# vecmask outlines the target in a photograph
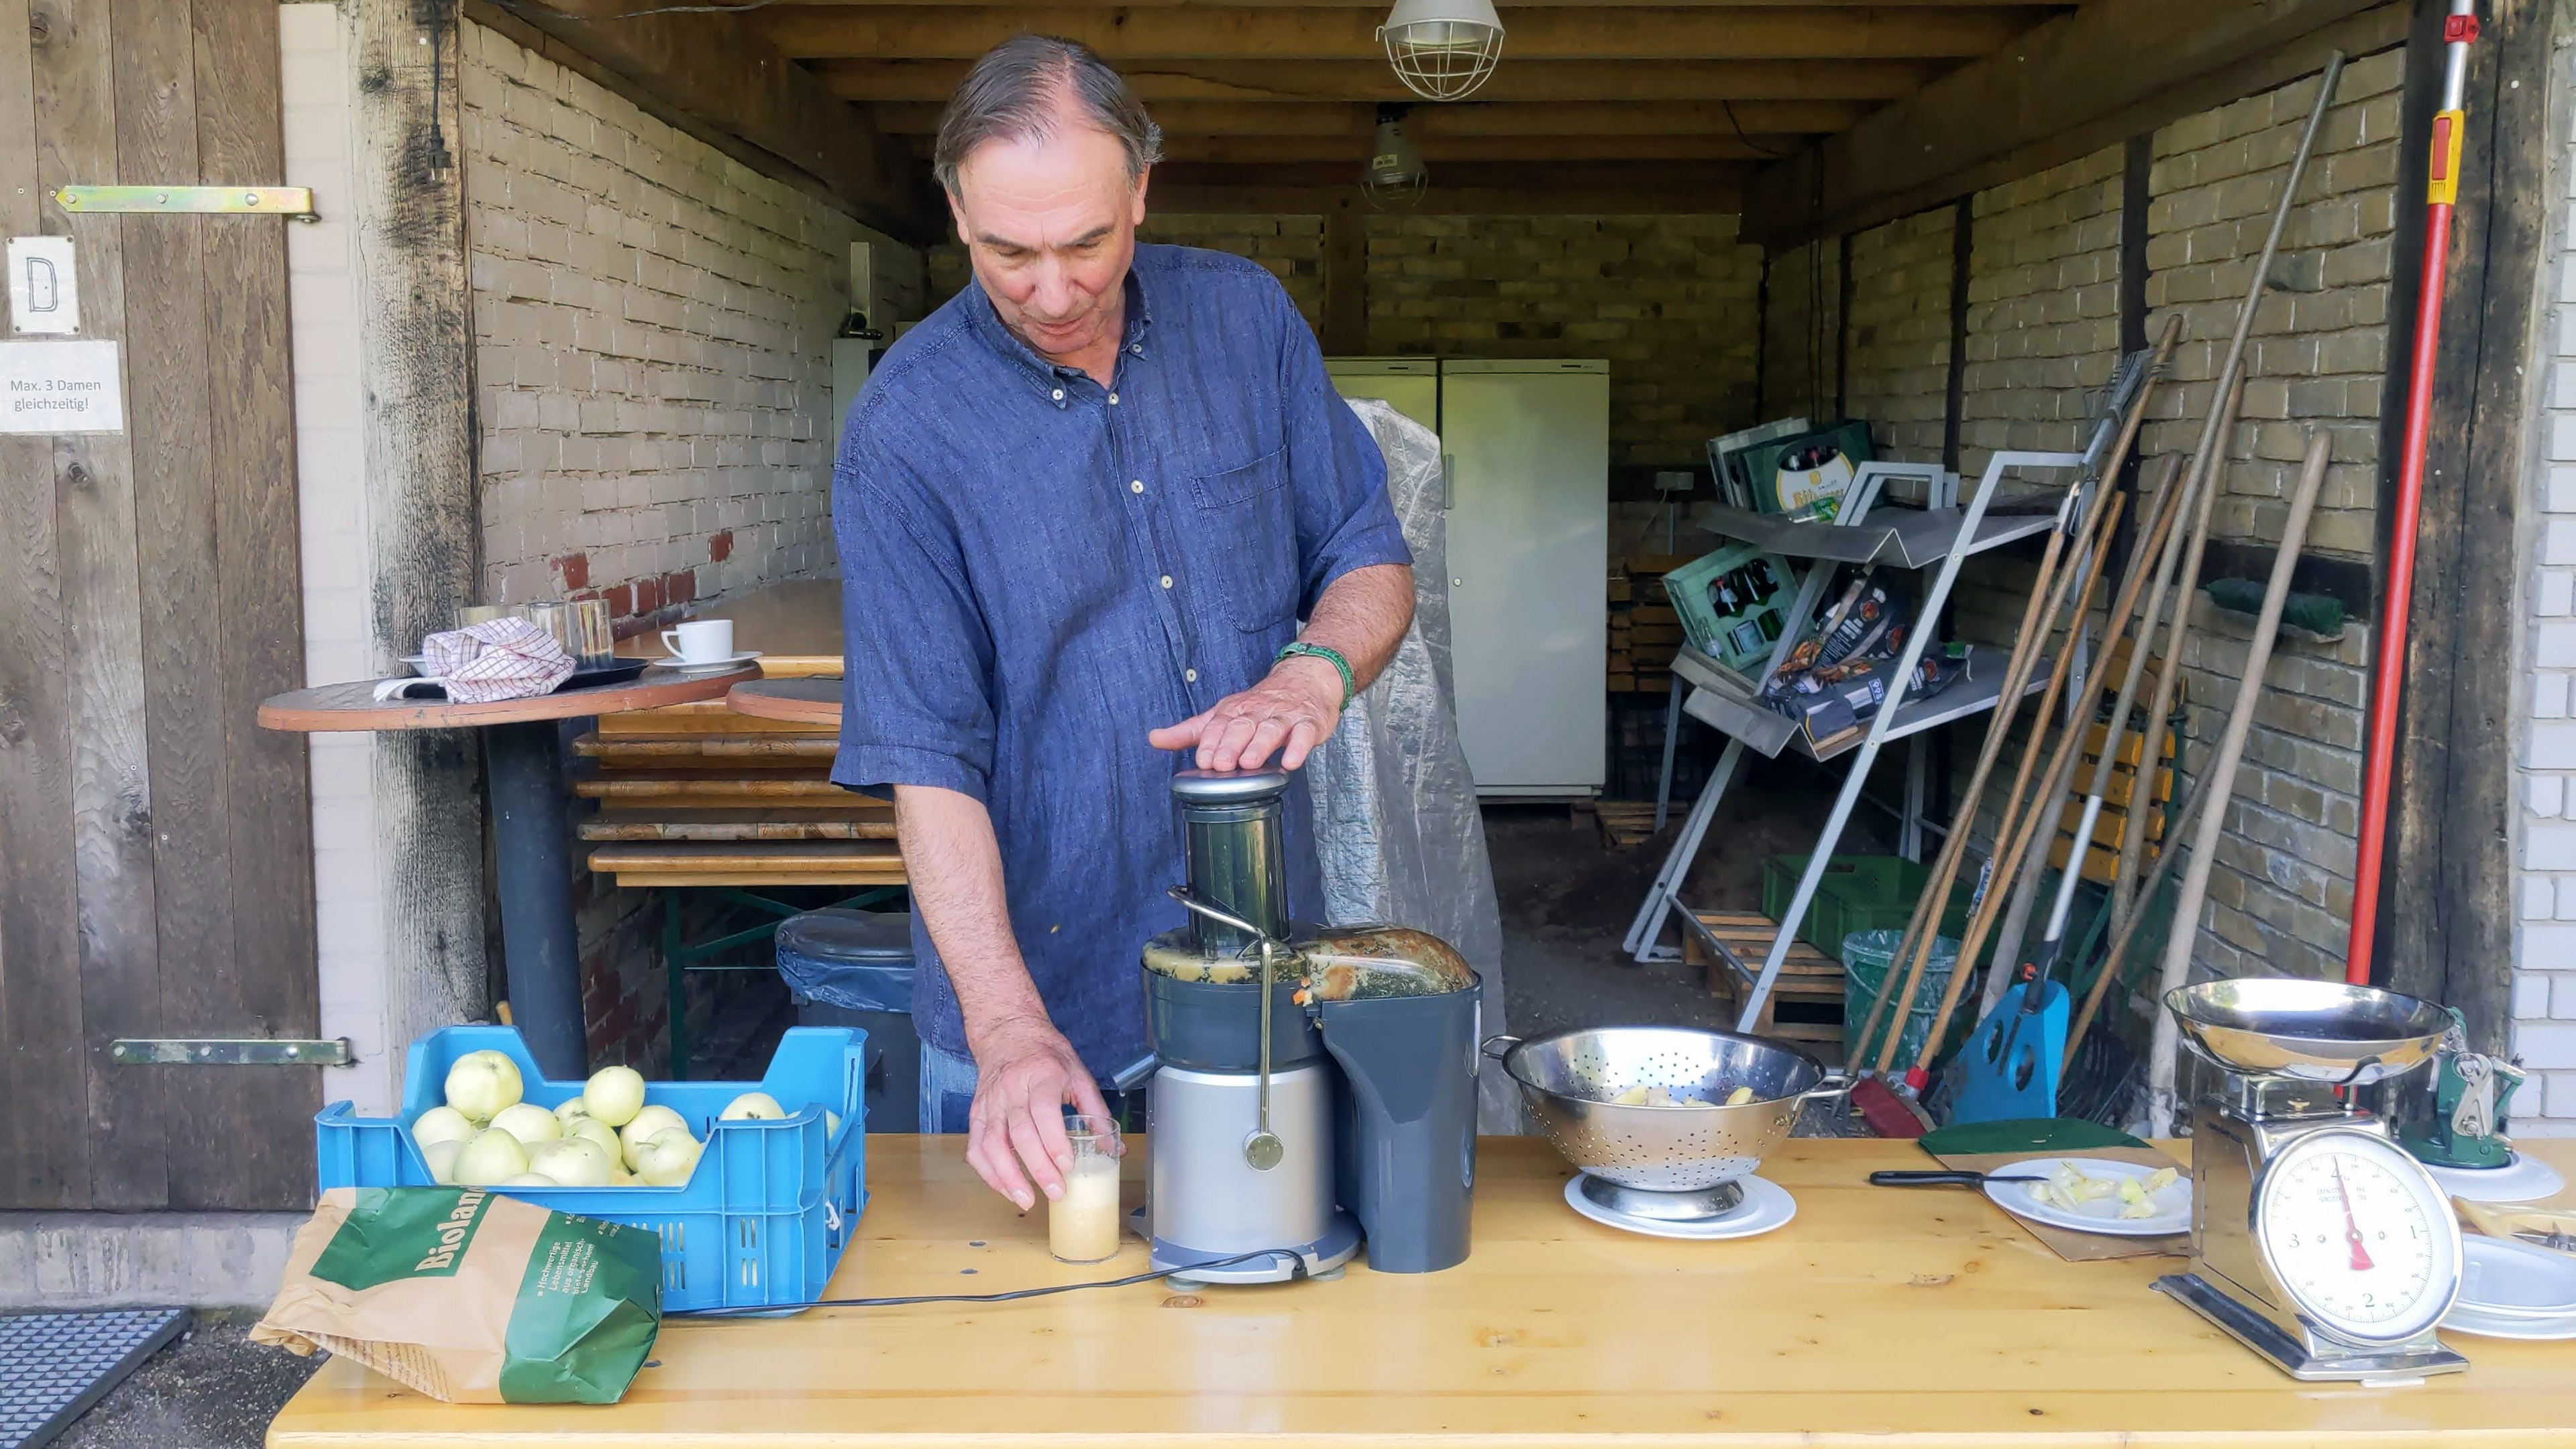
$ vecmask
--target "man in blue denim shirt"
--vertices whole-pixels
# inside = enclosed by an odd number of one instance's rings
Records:
[[[1106,1113],[1097,1081],[1145,1052],[1138,947],[1182,918],[1163,892],[1182,867],[1168,781],[1181,766],[1297,768],[1393,653],[1412,617],[1412,573],[1373,440],[1329,385],[1315,339],[1270,273],[1227,254],[1135,244],[1160,135],[1117,75],[1084,47],[1024,35],[975,65],[943,117],[934,160],[975,280],[894,346],[855,402],[834,476],[834,513],[844,576],[847,682],[836,782],[891,791],[916,914],[916,1019],[924,1046],[923,1130],[969,1132],[968,1159],[987,1183],[1025,1209],[1059,1194],[1070,1156],[1060,1112]],[[1314,915],[1320,879],[1300,792],[1288,809],[1291,910]]]

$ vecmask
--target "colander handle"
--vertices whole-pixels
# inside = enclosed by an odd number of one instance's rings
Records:
[[[1483,1040],[1480,1044],[1481,1054],[1501,1061],[1511,1049],[1522,1044],[1523,1038],[1511,1035],[1498,1033]]]
[[[1801,1104],[1809,1100],[1819,1098],[1847,1097],[1857,1086],[1859,1079],[1853,1076],[1839,1075],[1829,1073],[1813,1087],[1799,1094],[1794,1100]]]

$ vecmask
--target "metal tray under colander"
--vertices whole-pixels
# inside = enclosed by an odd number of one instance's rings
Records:
[[[1490,1037],[1483,1047],[1519,1086],[1533,1117],[1556,1150],[1577,1170],[1621,1187],[1653,1192],[1704,1192],[1747,1176],[1790,1135],[1805,1100],[1849,1091],[1849,1080],[1829,1077],[1815,1058],[1776,1043],[1740,1034],[1666,1027],[1607,1027],[1563,1030],[1524,1040],[1507,1036]],[[1662,1087],[1677,1097],[1720,1104],[1735,1087],[1751,1087],[1755,1098],[1740,1105],[1621,1105],[1610,1099],[1639,1086]]]

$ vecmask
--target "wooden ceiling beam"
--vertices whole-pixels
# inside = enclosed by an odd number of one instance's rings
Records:
[[[2213,77],[2291,50],[2321,62],[2323,46],[2309,42],[2320,30],[2356,20],[2380,0],[2097,0],[2052,20],[2005,48],[1944,75],[1916,93],[1758,173],[1748,195],[1746,236],[1776,250],[1869,225],[2095,150],[2182,114],[2251,92],[2206,83]]]
[[[1865,103],[1841,101],[1709,103],[1570,102],[1555,104],[1487,104],[1478,102],[1416,106],[1407,117],[1407,129],[1417,140],[1437,136],[1579,136],[1817,134],[1847,129],[1867,111]],[[1370,135],[1375,127],[1374,106],[1345,103],[1299,105],[1179,102],[1153,108],[1154,119],[1172,136]],[[934,133],[942,108],[928,103],[877,105],[869,109],[879,129],[898,136]]]
[[[928,172],[901,143],[877,133],[862,112],[832,94],[819,77],[789,61],[740,13],[631,14],[631,0],[510,0],[507,8],[514,16],[686,115],[772,155],[814,178],[847,203],[860,220],[905,240],[928,243],[943,235],[947,222]]]
[[[1690,193],[1654,189],[1624,190],[1616,186],[1566,187],[1539,194],[1512,187],[1474,187],[1436,182],[1415,204],[1388,208],[1387,215],[1665,215],[1732,214],[1742,206],[1741,188],[1731,185]],[[1155,186],[1148,207],[1166,214],[1329,215],[1352,200],[1358,190],[1346,180],[1336,185],[1279,185],[1258,181],[1259,168],[1216,168],[1216,179]],[[1232,180],[1223,179],[1226,171],[1257,173]]]
[[[1418,147],[1437,178],[1452,163],[1581,161],[1604,162],[1653,161],[1749,161],[1779,157],[1801,139],[1791,136],[1675,136],[1478,136],[1425,138]],[[1166,164],[1212,163],[1244,165],[1314,162],[1339,164],[1355,183],[1368,146],[1362,137],[1286,134],[1166,137]],[[932,137],[911,137],[916,155],[928,156]]]
[[[1535,206],[1555,194],[1658,196],[1696,202],[1708,197],[1739,198],[1749,167],[1736,162],[1461,162],[1445,166],[1431,188],[1519,193]],[[1220,187],[1349,193],[1356,190],[1357,163],[1356,159],[1249,165],[1171,162],[1154,168],[1147,204],[1171,211],[1168,194]],[[1709,211],[1732,211],[1733,204],[1704,206]]]
[[[840,8],[799,4],[755,10],[740,17],[762,29],[783,53],[800,60],[858,57],[970,60],[1012,34],[1035,31],[1081,40],[1114,62],[1226,59],[1267,61],[1385,59],[1375,31],[1383,16],[1375,9],[1181,6],[1154,10],[1149,21],[1123,10],[901,5]],[[1774,8],[1512,7],[1502,65],[1541,60],[1963,59],[1987,55],[2056,11],[2047,6],[1807,6]]]
[[[1512,55],[1476,93],[1476,102],[1519,103],[1598,101],[1693,102],[1776,100],[1892,100],[1912,93],[1939,71],[1935,62],[1868,59],[1813,66],[1785,66],[1769,62],[1595,62],[1529,61]],[[1414,100],[1381,57],[1366,61],[1245,62],[1139,62],[1122,67],[1133,91],[1149,105],[1202,101],[1253,103],[1322,102],[1361,103]],[[863,103],[945,104],[972,63],[963,59],[925,60],[834,59],[812,63],[836,95]]]

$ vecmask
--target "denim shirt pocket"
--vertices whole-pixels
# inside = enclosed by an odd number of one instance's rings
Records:
[[[1192,489],[1209,533],[1209,552],[1219,571],[1221,592],[1238,628],[1251,633],[1269,632],[1295,620],[1301,596],[1297,543],[1284,447],[1247,464],[1193,476]]]

